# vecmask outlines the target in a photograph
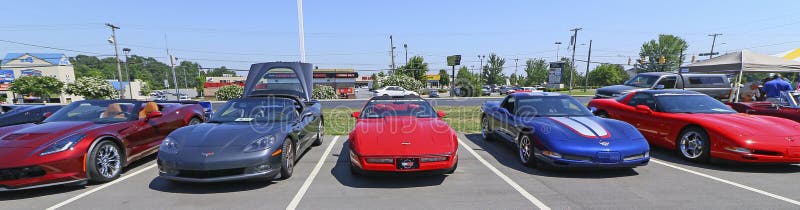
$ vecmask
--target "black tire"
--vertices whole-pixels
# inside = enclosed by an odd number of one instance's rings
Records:
[[[451,174],[455,173],[456,170],[458,165],[458,161],[457,159],[454,165],[449,171],[445,172],[445,174]]]
[[[599,110],[595,112],[594,115],[598,117],[605,118],[610,118],[608,113],[607,112],[602,110]]]
[[[194,125],[203,123],[203,122],[200,118],[196,117],[192,117],[188,123],[187,125]]]
[[[86,170],[90,181],[96,183],[102,183],[112,181],[118,178],[122,172],[123,160],[123,154],[114,142],[107,140],[101,140],[101,142],[97,143],[93,149],[89,153]]]
[[[312,144],[312,146],[318,146],[322,145],[324,136],[324,126],[323,119],[320,119],[318,126],[319,131],[315,140]]]
[[[517,143],[518,152],[521,163],[527,167],[534,168],[538,168],[540,164],[535,155],[535,150],[533,139],[528,135],[521,134]]]
[[[481,134],[484,140],[489,141],[493,141],[495,140],[495,136],[494,132],[490,129],[490,123],[486,116],[484,115],[481,119]]]
[[[291,139],[287,138],[284,142],[282,150],[283,154],[282,154],[280,174],[280,179],[287,179],[292,176],[295,160],[296,149]]]
[[[699,127],[688,127],[683,130],[678,137],[676,144],[676,150],[679,156],[686,160],[694,162],[700,162],[702,163],[710,161],[710,140],[708,135],[706,131]]]

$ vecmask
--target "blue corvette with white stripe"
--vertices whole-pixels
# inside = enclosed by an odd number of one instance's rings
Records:
[[[481,122],[483,138],[487,140],[501,140],[514,143],[518,149],[521,162],[525,165],[531,167],[536,167],[544,165],[558,167],[630,168],[647,165],[649,159],[649,145],[640,132],[630,124],[621,121],[596,117],[586,108],[572,97],[556,93],[518,93],[509,95],[501,101],[490,101],[483,105]]]

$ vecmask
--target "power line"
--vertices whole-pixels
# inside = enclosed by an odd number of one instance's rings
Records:
[[[84,51],[68,49],[55,47],[46,46],[34,44],[25,43],[13,41],[5,40],[1,40],[0,38],[0,42],[4,42],[9,43],[23,45],[35,47],[50,49],[57,50],[82,53],[99,55],[100,53]]]

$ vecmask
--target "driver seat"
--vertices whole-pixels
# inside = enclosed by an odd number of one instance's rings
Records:
[[[125,116],[122,110],[121,105],[117,103],[112,103],[114,104],[110,104],[104,112],[103,112],[101,117],[104,118],[112,118],[123,119],[126,117]]]
[[[159,110],[158,104],[155,102],[150,101],[152,102],[147,102],[139,113],[139,119],[142,119],[146,118],[147,115],[152,112],[158,112]]]

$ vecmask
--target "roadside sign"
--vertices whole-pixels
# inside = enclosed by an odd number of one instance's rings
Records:
[[[548,84],[561,84],[562,73],[564,65],[564,62],[551,62],[549,66],[548,77]]]

